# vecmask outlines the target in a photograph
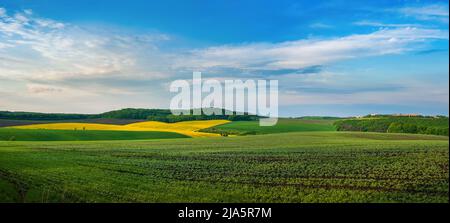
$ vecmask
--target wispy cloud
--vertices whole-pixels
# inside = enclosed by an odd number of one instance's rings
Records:
[[[443,22],[448,23],[449,21],[449,8],[448,3],[446,4],[436,4],[420,6],[408,7],[404,7],[399,9],[399,12],[406,16],[413,17],[419,20],[430,20]]]
[[[193,69],[206,69],[216,67],[228,67],[244,69],[265,69],[269,70],[290,69],[296,69],[319,65],[327,64],[338,61],[364,57],[403,53],[420,48],[420,43],[431,41],[437,39],[448,39],[448,31],[443,30],[406,27],[404,28],[382,29],[373,33],[352,35],[344,37],[325,39],[310,39],[277,43],[256,43],[236,45],[228,45],[212,47],[204,49],[194,50],[187,56],[181,57],[177,64],[180,67],[190,67]]]
[[[2,17],[6,15],[6,9],[2,8],[0,8],[0,17]]]
[[[315,105],[320,104],[324,105],[329,104],[342,105],[367,104],[384,105],[388,104],[399,105],[414,105],[432,103],[437,103],[443,105],[448,104],[449,97],[448,84],[442,84],[438,85],[434,84],[427,84],[421,83],[419,84],[401,87],[384,89],[382,88],[368,88],[353,90],[354,91],[348,90],[344,91],[341,89],[333,89],[336,91],[330,92],[325,89],[318,93],[309,91],[307,88],[300,92],[294,91],[282,93],[280,97],[280,102],[285,105]]]
[[[394,24],[384,23],[372,21],[362,20],[364,21],[358,21],[353,23],[354,25],[363,26],[383,27],[392,28],[390,27],[396,28],[400,28],[417,27],[422,27],[422,25],[418,24],[411,24],[413,23],[405,24]]]
[[[29,92],[34,94],[49,93],[59,93],[63,91],[61,88],[57,87],[50,86],[46,85],[28,84],[27,87],[27,88]]]
[[[334,27],[331,25],[319,22],[315,23],[313,23],[309,25],[310,28],[321,29],[329,29]]]
[[[150,60],[158,57],[151,58],[151,52],[157,53],[157,41],[164,41],[167,36],[159,34],[151,35],[121,35],[111,32],[104,35],[100,32],[93,32],[70,24],[66,24],[52,20],[33,16],[32,11],[27,10],[9,15],[3,7],[0,11],[0,55],[3,59],[0,68],[0,75],[20,78],[58,79],[76,76],[92,76],[125,75],[131,74],[145,76],[149,78],[160,76],[155,68],[152,73],[145,72],[162,61],[155,61],[151,63],[143,63],[142,59],[144,53]],[[15,61],[22,61],[18,65]]]

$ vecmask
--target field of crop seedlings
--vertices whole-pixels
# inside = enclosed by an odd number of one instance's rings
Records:
[[[189,136],[173,132],[149,131],[116,131],[94,130],[57,130],[35,129],[24,129],[4,128],[0,128],[0,141],[62,141],[107,140],[131,140],[154,139],[184,138],[189,138]]]
[[[449,137],[439,136],[350,132],[300,132],[235,137],[197,138],[138,141],[22,142],[0,142],[0,202],[449,202]]]
[[[246,135],[267,134],[293,132],[318,131],[335,131],[333,124],[336,119],[296,119],[280,118],[275,126],[260,126],[258,121],[236,121],[216,126],[201,130],[201,131],[205,132],[225,134],[232,135]]]
[[[139,122],[143,122],[147,120],[131,119],[123,119],[105,118],[87,119],[65,120],[23,120],[5,119],[1,119],[0,117],[0,127],[22,126],[25,125],[41,124],[62,123],[91,123],[104,124],[125,125]]]

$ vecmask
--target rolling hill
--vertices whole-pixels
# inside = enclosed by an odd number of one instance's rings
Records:
[[[139,140],[179,138],[189,138],[189,136],[173,132],[151,131],[117,131],[95,130],[86,131],[66,130],[56,130],[34,129],[12,129],[0,128],[0,141],[78,141],[111,140]]]
[[[237,121],[215,126],[201,130],[201,131],[205,132],[216,133],[224,135],[248,135],[265,134],[269,134],[291,132],[319,131],[335,131],[335,127],[333,125],[335,119],[294,119],[280,118],[275,126],[259,126],[259,121]]]
[[[219,136],[218,134],[201,132],[198,130],[230,122],[226,120],[207,120],[205,121],[192,121],[172,123],[168,123],[152,121],[140,122],[124,125],[103,124],[93,123],[61,123],[39,124],[28,125],[12,126],[5,128],[0,128],[2,131],[0,134],[5,134],[9,131],[12,131],[7,135],[11,136],[15,133],[20,133],[15,130],[71,130],[73,136],[80,136],[84,134],[73,132],[83,132],[98,131],[120,131],[124,133],[136,131],[137,132],[142,132],[146,131],[151,132],[167,132],[180,134],[191,137],[212,137]],[[38,133],[42,135],[46,133],[53,135],[55,133],[51,132],[42,131]],[[51,136],[47,136],[43,138],[51,138]],[[10,137],[2,137],[4,140]],[[19,138],[15,139],[19,141]]]

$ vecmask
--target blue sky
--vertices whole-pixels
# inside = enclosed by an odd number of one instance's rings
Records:
[[[172,95],[167,91],[171,80],[191,78],[192,71],[202,71],[205,78],[253,78],[278,79],[280,84],[280,114],[284,116],[319,115],[361,115],[369,113],[401,113],[448,114],[448,100],[449,96],[448,29],[449,24],[448,1],[382,1],[163,1],[88,1],[24,0],[10,1],[0,0],[0,110],[19,110],[53,112],[79,112],[94,113],[125,107],[167,107]]]

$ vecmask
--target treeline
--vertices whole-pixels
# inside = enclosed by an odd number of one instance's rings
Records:
[[[443,116],[435,117],[408,117],[386,116],[382,117],[368,118],[363,118],[339,120],[334,123],[335,126],[338,131],[351,131],[374,132],[399,133],[426,134],[449,136],[449,121],[448,117]]]
[[[44,120],[42,121],[61,120],[72,120],[83,119],[96,118],[100,118],[99,115],[77,114],[52,113],[46,113],[24,112],[18,112],[0,111],[0,119],[22,120],[30,120],[37,121]]]
[[[247,121],[258,120],[260,119],[256,116],[250,115],[169,115],[165,116],[149,116],[147,120],[156,121],[171,123],[185,121],[206,120],[215,120],[222,119],[220,120],[241,121]]]
[[[202,111],[189,110],[181,111],[179,112],[184,112],[183,115],[174,115],[169,111],[170,114],[165,115],[153,116],[148,116],[147,119],[153,121],[157,121],[171,123],[183,121],[207,120],[215,120],[222,119],[220,120],[241,121],[248,121],[259,120],[259,116],[253,115],[246,113],[242,114],[238,114],[235,112],[231,112],[224,109],[207,109],[208,114],[212,115],[207,115]],[[193,113],[196,112],[196,115]]]
[[[441,135],[448,136],[449,134],[449,129],[448,127],[444,128],[446,127],[418,126],[413,124],[403,123],[402,123],[395,122],[391,123],[387,131],[389,133],[413,133],[422,134]]]
[[[127,119],[139,119],[144,120],[149,118],[150,117],[164,117],[172,114],[170,110],[166,109],[141,109],[131,108],[127,108],[125,109],[117,110],[103,113],[99,115],[103,118]]]
[[[201,115],[193,115],[194,110],[185,111],[185,115],[173,115],[169,109],[143,109],[128,108],[124,109],[97,114],[75,114],[53,113],[18,112],[0,111],[0,119],[19,120],[42,121],[72,120],[108,118],[109,119],[127,119],[146,120],[166,122],[170,123],[183,121],[200,120],[209,120],[224,119],[234,121],[243,120],[241,121],[259,120],[259,116],[249,114],[239,115],[234,112],[230,115],[225,115],[226,110],[222,110],[222,115],[206,115],[200,111]]]

